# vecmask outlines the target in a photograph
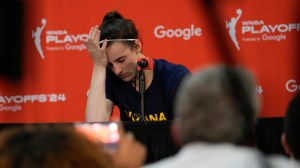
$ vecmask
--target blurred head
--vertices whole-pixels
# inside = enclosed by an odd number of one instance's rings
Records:
[[[125,81],[131,81],[135,77],[137,65],[137,57],[141,55],[141,49],[142,45],[136,28],[134,22],[128,19],[124,19],[121,14],[116,11],[113,11],[106,14],[100,27],[101,32],[100,41],[107,39],[110,40],[119,39],[115,41],[108,41],[106,50],[106,54],[108,57],[108,68],[113,71],[116,75]],[[131,40],[125,40],[129,38]]]
[[[287,108],[287,109],[284,121],[284,135],[282,138],[282,143],[284,148],[286,152],[296,159],[300,161],[300,133],[299,135],[300,127],[300,94],[298,93],[290,102]]]
[[[52,126],[47,126],[31,126],[15,128],[6,130],[0,133],[0,167],[11,168],[48,168],[52,167],[59,168],[90,168],[111,167],[111,162],[109,157],[101,151],[101,148],[76,132],[72,127]]]
[[[184,80],[180,87],[176,97],[175,108],[175,116],[179,119],[178,123],[179,135],[184,144],[197,141],[213,143],[224,143],[226,142],[240,144],[244,143],[252,132],[257,115],[259,106],[255,88],[255,82],[253,77],[249,72],[244,69],[235,69],[222,66],[212,66],[198,71]]]

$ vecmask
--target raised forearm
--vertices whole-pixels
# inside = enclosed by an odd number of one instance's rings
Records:
[[[105,84],[106,73],[106,69],[107,68],[94,66],[93,72],[92,75],[91,83],[89,91],[87,103],[86,108],[86,121],[91,122],[103,122],[108,121],[110,115],[107,111],[106,104]]]

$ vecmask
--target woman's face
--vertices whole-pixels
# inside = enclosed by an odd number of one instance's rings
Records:
[[[112,70],[115,74],[123,80],[127,82],[132,80],[135,77],[137,65],[137,59],[138,53],[137,49],[132,49],[128,46],[123,43],[119,42],[115,42],[108,47],[110,48],[106,48],[106,54],[108,58],[108,68]]]

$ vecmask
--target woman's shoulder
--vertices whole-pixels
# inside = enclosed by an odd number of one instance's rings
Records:
[[[179,64],[172,63],[164,59],[154,59],[154,69],[160,72],[172,73],[176,73],[181,72],[187,73],[191,72],[184,66],[185,65]]]

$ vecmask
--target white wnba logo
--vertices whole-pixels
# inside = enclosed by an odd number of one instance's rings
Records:
[[[46,19],[44,18],[42,19],[41,20],[42,26],[36,28],[36,29],[35,33],[33,29],[32,32],[32,38],[34,38],[34,42],[37,49],[42,59],[44,59],[45,58],[41,47],[41,33],[44,28],[46,24]]]
[[[238,14],[237,17],[232,17],[230,22],[228,24],[227,20],[225,20],[226,24],[226,28],[229,29],[229,34],[237,49],[240,50],[237,39],[236,38],[236,32],[235,28],[238,20],[240,19],[242,12],[242,10],[241,9],[237,9],[236,12]]]

